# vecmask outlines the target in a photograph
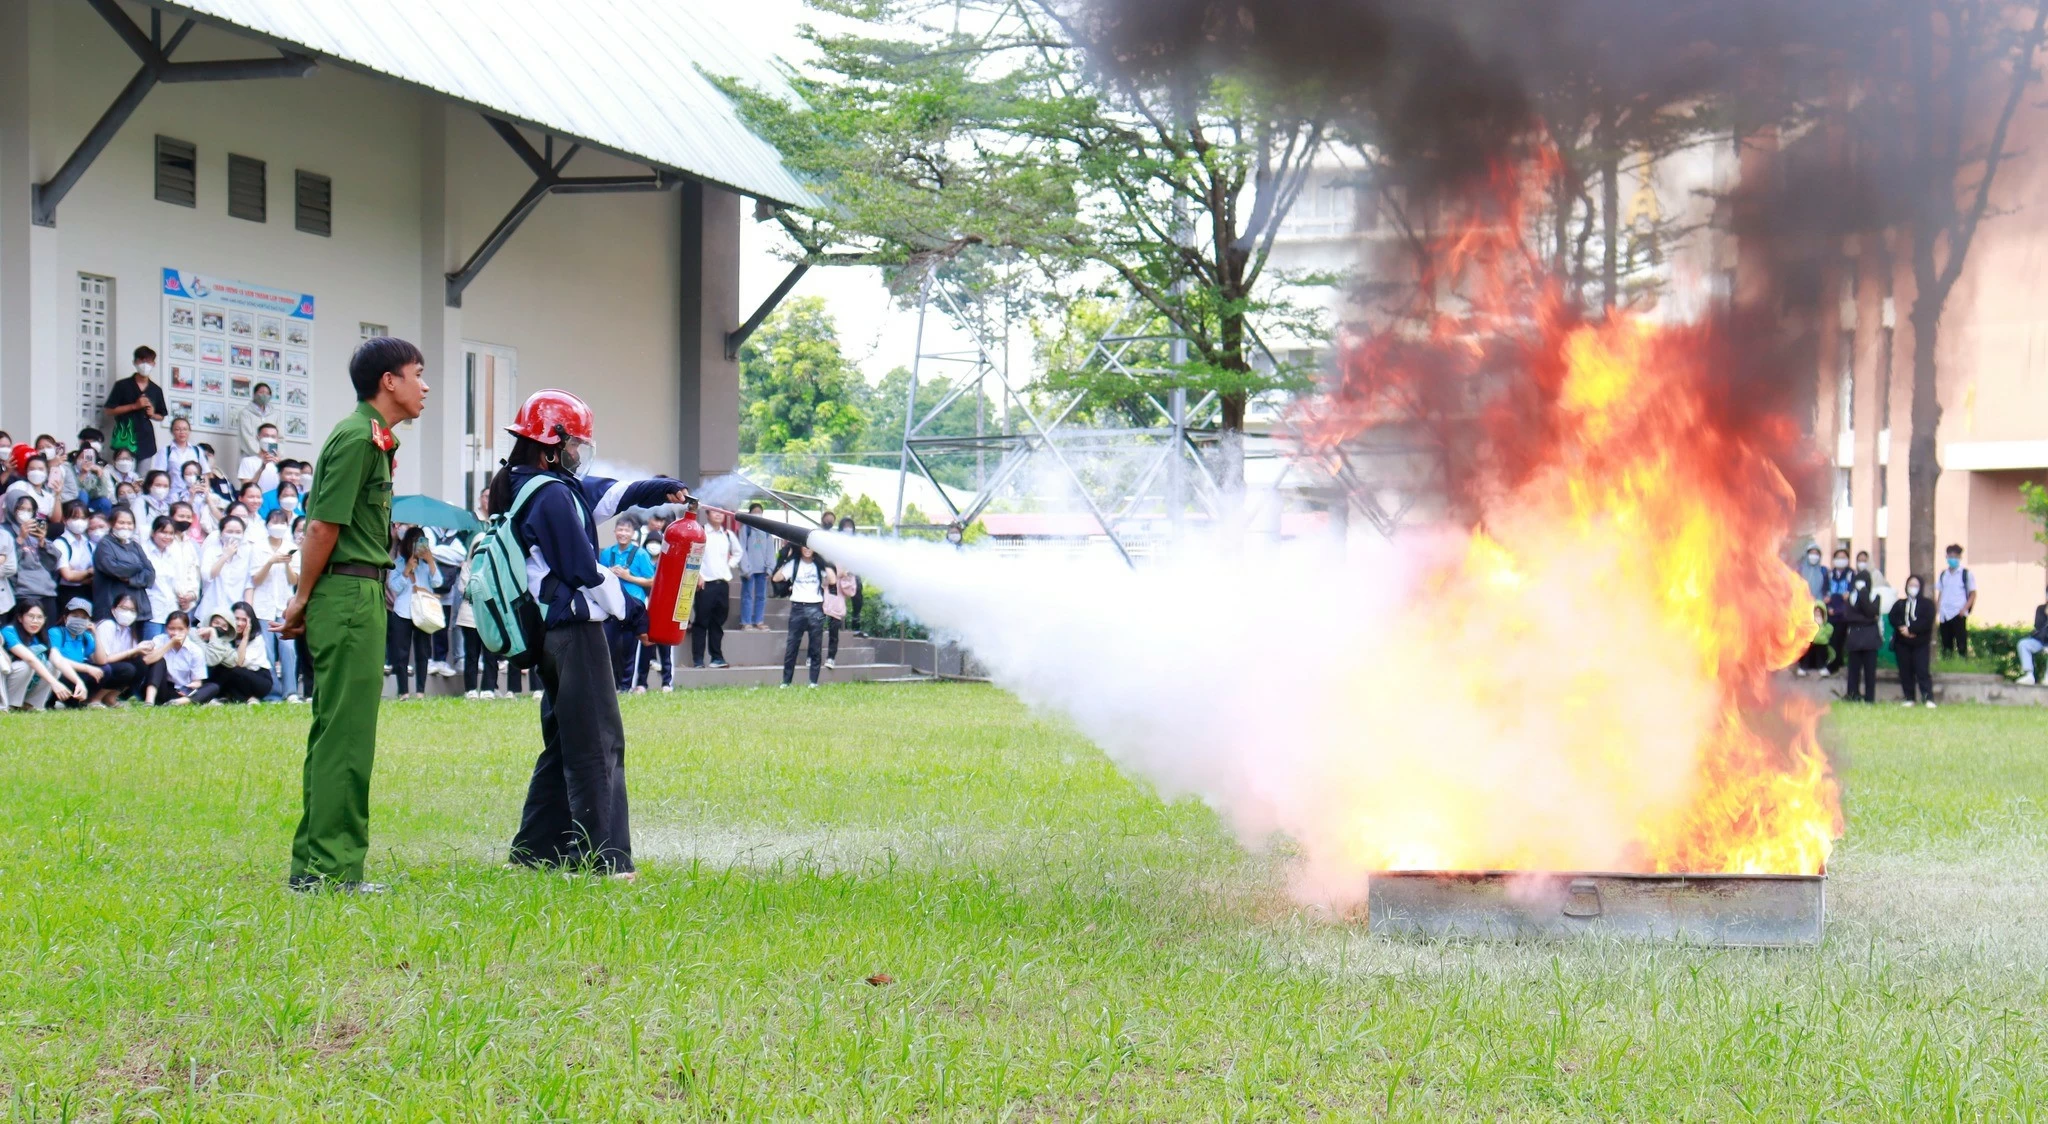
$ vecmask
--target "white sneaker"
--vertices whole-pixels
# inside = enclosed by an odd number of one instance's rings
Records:
[[[1795,668],[1795,677],[1803,678],[1807,676],[1807,671],[1803,668]]]
[[[473,689],[465,692],[464,698],[473,700],[479,698],[479,691]]]
[[[808,688],[813,689],[818,688],[819,684],[816,682],[811,682],[807,684]]]
[[[1935,709],[1937,704],[1930,700],[1924,703],[1924,707],[1928,709]]]
[[[298,703],[302,701],[301,697],[295,693],[287,695],[283,701],[287,703]]]
[[[828,669],[836,669],[836,659],[832,658],[828,658],[824,663],[824,667]]]
[[[2031,687],[2037,685],[2036,679],[2032,674],[2022,676],[2016,680],[2016,685],[2020,686]]]
[[[640,685],[633,688],[631,693],[635,695],[643,695],[647,693],[647,689],[645,685]]]
[[[1825,668],[1824,668],[1818,672],[1819,678],[1825,679],[1830,677],[1831,671]]]
[[[672,684],[665,684],[661,689],[663,693],[674,693],[674,688]]]
[[[1912,708],[1916,703],[1912,700],[1904,700],[1901,705],[1907,708]]]
[[[537,700],[541,699],[544,694],[544,689],[536,689],[531,692],[532,697]]]

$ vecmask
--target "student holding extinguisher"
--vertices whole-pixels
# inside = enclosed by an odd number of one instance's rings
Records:
[[[581,398],[561,390],[543,390],[528,398],[507,430],[517,441],[490,488],[490,511],[507,513],[530,481],[542,481],[514,517],[517,539],[527,555],[528,585],[542,613],[544,631],[535,672],[542,686],[541,727],[543,746],[533,771],[521,823],[511,846],[511,862],[533,867],[585,869],[631,880],[634,873],[623,763],[624,738],[604,621],[627,616],[626,596],[616,574],[600,565],[596,525],[627,509],[682,502],[687,491],[681,482],[662,476],[632,483],[587,475],[594,457],[594,416]]]

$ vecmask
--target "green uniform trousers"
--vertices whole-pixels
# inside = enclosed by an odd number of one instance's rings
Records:
[[[347,881],[362,881],[368,844],[369,788],[375,753],[377,717],[383,687],[387,613],[380,581],[330,574],[322,577],[309,600],[306,613],[306,634],[314,671],[313,715],[303,773],[303,815],[293,840],[291,873]]]

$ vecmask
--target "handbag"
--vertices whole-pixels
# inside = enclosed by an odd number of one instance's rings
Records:
[[[446,627],[445,613],[442,604],[437,598],[426,595],[424,591],[415,590],[411,605],[411,616],[415,627],[424,633],[430,634],[440,631]]]

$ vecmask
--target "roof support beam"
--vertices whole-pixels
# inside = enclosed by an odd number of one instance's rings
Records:
[[[726,360],[736,360],[743,345],[782,301],[810,268],[809,262],[798,262],[751,316],[736,330],[726,334],[724,352]]]
[[[624,175],[569,177],[561,173],[583,147],[572,143],[559,159],[555,158],[553,137],[545,138],[545,151],[537,150],[513,123],[485,114],[486,121],[535,175],[534,181],[460,269],[446,274],[445,302],[448,307],[461,308],[463,293],[545,197],[551,194],[602,194],[672,190],[683,178],[666,170],[655,170],[647,175]]]
[[[87,0],[143,63],[138,71],[50,180],[32,187],[32,221],[38,226],[55,227],[57,208],[156,84],[306,77],[318,70],[316,60],[286,53],[275,59],[231,60],[173,63],[169,58],[194,27],[194,21],[186,19],[166,42],[162,34],[161,11],[151,10],[151,30],[146,36],[113,0]]]

